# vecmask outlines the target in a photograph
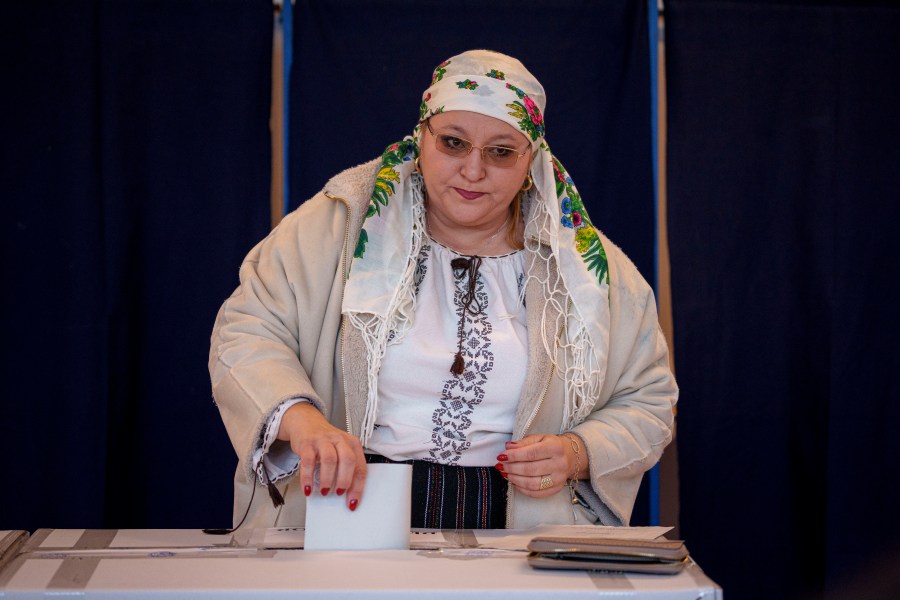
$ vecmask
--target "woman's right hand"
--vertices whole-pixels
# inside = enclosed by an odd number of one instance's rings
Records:
[[[366,476],[366,464],[362,446],[358,438],[331,425],[312,403],[303,402],[291,406],[283,415],[277,436],[277,440],[288,441],[292,450],[300,457],[300,482],[307,497],[313,492],[315,467],[319,466],[319,490],[322,495],[326,495],[333,489],[339,496],[347,492],[347,505],[350,510],[356,509],[362,497]]]

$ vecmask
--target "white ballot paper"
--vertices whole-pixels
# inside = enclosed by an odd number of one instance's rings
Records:
[[[410,513],[412,466],[405,464],[368,464],[363,498],[354,512],[347,509],[346,496],[339,496],[334,493],[324,496],[314,492],[307,500],[304,547],[308,550],[351,550],[410,549]]]

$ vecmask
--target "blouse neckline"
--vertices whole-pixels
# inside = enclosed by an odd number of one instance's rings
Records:
[[[483,259],[499,259],[511,257],[524,251],[525,248],[513,250],[507,253],[499,255],[488,255],[484,256],[480,255],[472,255],[464,254],[440,242],[429,234],[426,234],[429,241],[455,255],[462,257],[470,258],[474,256],[478,256]]]

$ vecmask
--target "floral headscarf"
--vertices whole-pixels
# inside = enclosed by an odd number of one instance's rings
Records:
[[[524,133],[531,142],[533,150],[537,150],[543,140],[545,132],[543,113],[546,103],[546,97],[542,86],[524,67],[517,59],[501,54],[482,50],[467,52],[443,62],[435,69],[430,87],[424,92],[420,109],[420,121],[439,113],[457,110],[464,110],[491,116],[507,123]],[[508,74],[516,78],[511,81],[506,78]]]
[[[544,141],[546,97],[542,85],[517,59],[492,51],[474,50],[452,57],[437,66],[419,108],[419,123],[436,113],[464,110],[491,116],[518,128],[530,141],[534,157],[530,171],[534,184],[524,199],[526,252],[554,264],[562,277],[537,276],[537,269],[529,268],[528,278],[543,287],[545,319],[552,312],[565,318],[564,339],[548,339],[546,326],[542,330],[544,347],[566,384],[564,430],[582,421],[590,411],[604,380],[609,343],[609,272],[603,245],[585,210],[574,182]],[[422,177],[414,168],[421,132],[418,123],[413,134],[385,149],[365,220],[356,246],[341,310],[360,331],[367,345],[369,397],[361,434],[364,445],[373,430],[377,408],[378,375],[386,344],[400,342],[415,314],[414,276],[416,260],[424,242],[425,220]],[[549,253],[540,251],[541,246],[549,248]]]

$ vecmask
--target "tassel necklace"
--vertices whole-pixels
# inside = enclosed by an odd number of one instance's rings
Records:
[[[473,315],[478,314],[482,309],[481,305],[475,300],[475,292],[479,268],[482,263],[482,258],[479,254],[486,248],[488,248],[493,241],[507,226],[512,215],[490,236],[482,243],[478,254],[454,258],[451,262],[451,267],[455,272],[465,270],[467,278],[467,287],[463,302],[458,329],[458,348],[449,371],[456,376],[461,376],[464,371],[465,362],[462,355],[465,332],[465,317],[467,312]],[[435,241],[459,254],[463,254],[435,237],[427,227],[427,234]]]

